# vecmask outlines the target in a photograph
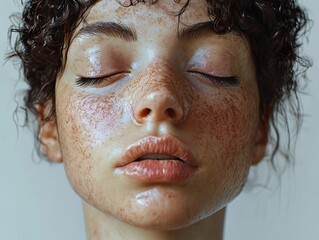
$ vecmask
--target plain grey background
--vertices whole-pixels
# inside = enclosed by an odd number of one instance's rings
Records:
[[[14,95],[18,89],[25,87],[23,83],[18,83],[19,75],[10,62],[4,65],[4,54],[8,52],[7,29],[10,24],[9,15],[14,12],[21,10],[14,0],[1,0],[0,5],[0,56],[1,60],[0,71],[1,84],[0,93],[0,157],[0,240],[65,240],[70,239],[85,240],[84,224],[80,200],[70,187],[64,173],[63,165],[57,165],[41,162],[33,152],[34,146],[33,136],[29,129],[17,129],[13,121],[13,112],[15,108]],[[319,240],[319,163],[318,159],[319,141],[319,46],[319,3],[315,0],[304,0],[303,4],[309,9],[309,13],[314,25],[310,33],[309,41],[305,46],[306,53],[310,56],[314,63],[308,74],[311,81],[307,89],[307,95],[302,96],[304,110],[307,115],[298,141],[295,165],[289,167],[279,181],[269,169],[269,165],[265,162],[253,170],[250,176],[250,182],[256,183],[254,177],[256,172],[259,180],[270,176],[270,181],[267,188],[248,185],[245,191],[228,207],[225,234],[226,240]]]

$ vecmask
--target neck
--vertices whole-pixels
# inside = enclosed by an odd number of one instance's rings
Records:
[[[105,240],[110,239],[114,240],[129,239],[135,240],[140,239],[165,240],[186,240],[190,239],[203,240],[223,240],[223,235],[224,221],[225,209],[223,209],[209,217],[205,219],[184,228],[176,230],[171,230],[167,231],[155,229],[147,229],[136,227],[121,221],[110,215],[105,214],[101,212],[85,202],[83,202],[84,213],[87,233],[87,240]]]

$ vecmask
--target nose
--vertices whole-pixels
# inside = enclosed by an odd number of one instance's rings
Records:
[[[179,100],[173,93],[168,90],[162,90],[152,91],[142,96],[137,102],[134,107],[133,111],[133,115],[137,123],[141,124],[145,121],[152,121],[156,122],[169,121],[175,124],[180,123],[184,118],[184,113],[183,104]]]

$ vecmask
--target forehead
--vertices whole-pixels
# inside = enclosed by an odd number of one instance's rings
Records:
[[[89,11],[86,20],[89,23],[103,20],[106,21],[113,21],[125,23],[138,21],[141,22],[146,22],[156,24],[160,24],[166,20],[170,21],[174,20],[177,25],[178,17],[178,13],[186,6],[184,13],[180,15],[180,25],[190,25],[199,22],[209,21],[209,18],[207,12],[207,5],[206,1],[202,0],[191,1],[185,0],[176,1],[174,0],[160,0],[153,4],[149,3],[153,1],[140,2],[131,6],[130,1],[124,0],[103,0],[97,2]]]
[[[160,35],[165,35],[168,37],[176,37],[181,30],[194,26],[193,30],[197,32],[207,33],[213,35],[213,30],[204,29],[204,31],[199,30],[195,25],[199,23],[206,23],[211,21],[212,17],[208,15],[208,6],[206,0],[198,0],[194,1],[190,0],[157,0],[156,3],[151,3],[155,0],[144,0],[145,2],[136,0],[136,4],[131,4],[132,0],[102,0],[96,2],[87,12],[84,19],[74,32],[73,36],[77,35],[78,31],[83,27],[92,23],[101,22],[111,22],[120,23],[131,28],[137,32],[137,34],[143,36],[147,32],[152,39],[156,38]],[[229,40],[245,49],[249,49],[249,44],[246,38],[241,34],[233,32],[232,34],[221,35],[217,37],[222,41]]]

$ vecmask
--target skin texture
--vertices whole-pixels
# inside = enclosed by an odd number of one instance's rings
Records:
[[[40,133],[43,142],[47,142],[45,153],[54,161],[63,161],[70,184],[83,200],[87,225],[88,239],[213,239],[222,239],[224,207],[239,194],[245,183],[250,166],[259,162],[263,157],[267,140],[267,130],[259,115],[259,96],[254,67],[248,42],[240,36],[233,34],[219,36],[211,32],[199,35],[192,39],[179,39],[177,35],[178,19],[172,12],[179,11],[184,4],[168,0],[163,0],[154,5],[140,3],[131,7],[122,7],[115,1],[100,1],[92,7],[74,34],[85,25],[100,21],[106,22],[110,21],[119,22],[135,29],[138,40],[129,41],[103,34],[84,35],[74,38],[67,53],[66,67],[56,82],[56,121],[44,124]],[[165,137],[172,136],[180,141],[190,149],[198,162],[198,169],[186,184],[147,184],[116,173],[116,165],[120,160],[123,153],[130,145],[147,136]],[[190,5],[181,17],[180,28],[209,20],[206,7],[206,1],[191,1]],[[108,75],[115,72],[121,72],[102,82],[91,86],[78,86],[75,81],[79,77],[98,77]],[[239,84],[231,85],[213,82],[197,71],[222,77],[235,76],[239,77]],[[38,113],[45,112],[45,106],[41,106]]]

